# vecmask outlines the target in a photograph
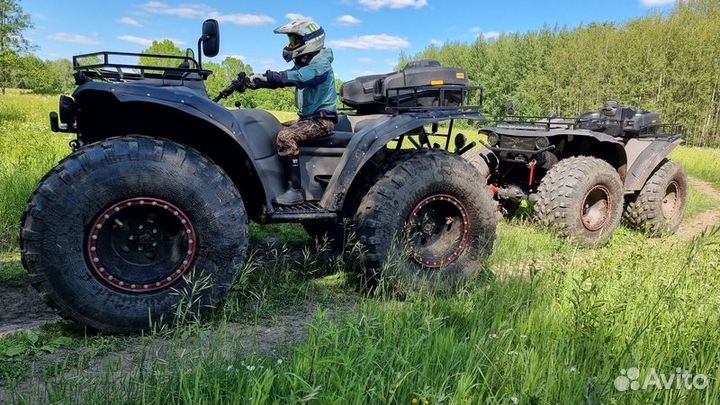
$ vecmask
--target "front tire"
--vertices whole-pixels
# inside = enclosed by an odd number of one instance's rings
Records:
[[[476,169],[462,157],[444,151],[417,151],[411,157],[386,172],[370,189],[361,202],[355,218],[358,238],[365,249],[365,281],[373,287],[381,278],[393,284],[413,285],[419,282],[435,290],[453,289],[462,282],[473,278],[483,271],[483,265],[492,251],[496,235],[497,219],[493,203],[483,184],[478,184],[479,175]],[[398,252],[400,260],[396,263],[389,263],[387,257]]]
[[[199,300],[193,308],[202,311],[219,303],[229,288],[238,270],[245,260],[248,240],[248,221],[240,194],[226,174],[217,166],[196,151],[172,142],[143,137],[112,138],[86,147],[66,158],[40,182],[28,205],[23,220],[20,242],[23,263],[35,288],[65,317],[107,333],[128,333],[148,329],[152,323],[168,323],[173,320],[184,289],[192,279],[207,277],[203,287],[192,299]]]
[[[611,165],[600,159],[584,156],[564,159],[550,169],[541,182],[535,197],[534,211],[536,217],[541,224],[552,228],[562,235],[575,239],[578,243],[590,247],[597,247],[606,243],[619,225],[622,216],[624,191],[622,182],[618,173]]]
[[[688,192],[688,178],[682,166],[677,162],[665,159],[650,177],[637,195],[627,204],[624,214],[625,220],[631,227],[645,231],[651,236],[659,236],[675,233],[681,224],[687,204]]]

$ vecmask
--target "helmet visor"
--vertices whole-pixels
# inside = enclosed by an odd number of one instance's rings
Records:
[[[288,34],[288,38],[289,42],[287,46],[288,50],[293,50],[301,46],[302,44],[302,39],[299,35],[295,34]]]

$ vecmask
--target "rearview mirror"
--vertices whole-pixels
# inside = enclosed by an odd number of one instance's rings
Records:
[[[204,21],[202,27],[202,38],[201,36],[203,54],[207,57],[215,57],[219,52],[220,39],[219,24],[215,19],[209,19]]]

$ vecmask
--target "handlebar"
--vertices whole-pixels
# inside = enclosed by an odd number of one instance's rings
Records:
[[[233,80],[229,86],[225,89],[220,92],[213,100],[215,103],[229,96],[236,92],[243,92],[247,90],[250,86],[250,80],[245,72],[240,72],[235,80]]]

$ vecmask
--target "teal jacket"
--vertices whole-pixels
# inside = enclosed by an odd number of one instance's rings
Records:
[[[333,70],[331,65],[334,59],[332,50],[328,48],[323,48],[310,60],[306,66],[300,66],[296,63],[292,69],[280,72],[280,87],[294,86],[298,88],[298,99],[301,118],[326,117],[336,120],[337,116],[337,94]]]

